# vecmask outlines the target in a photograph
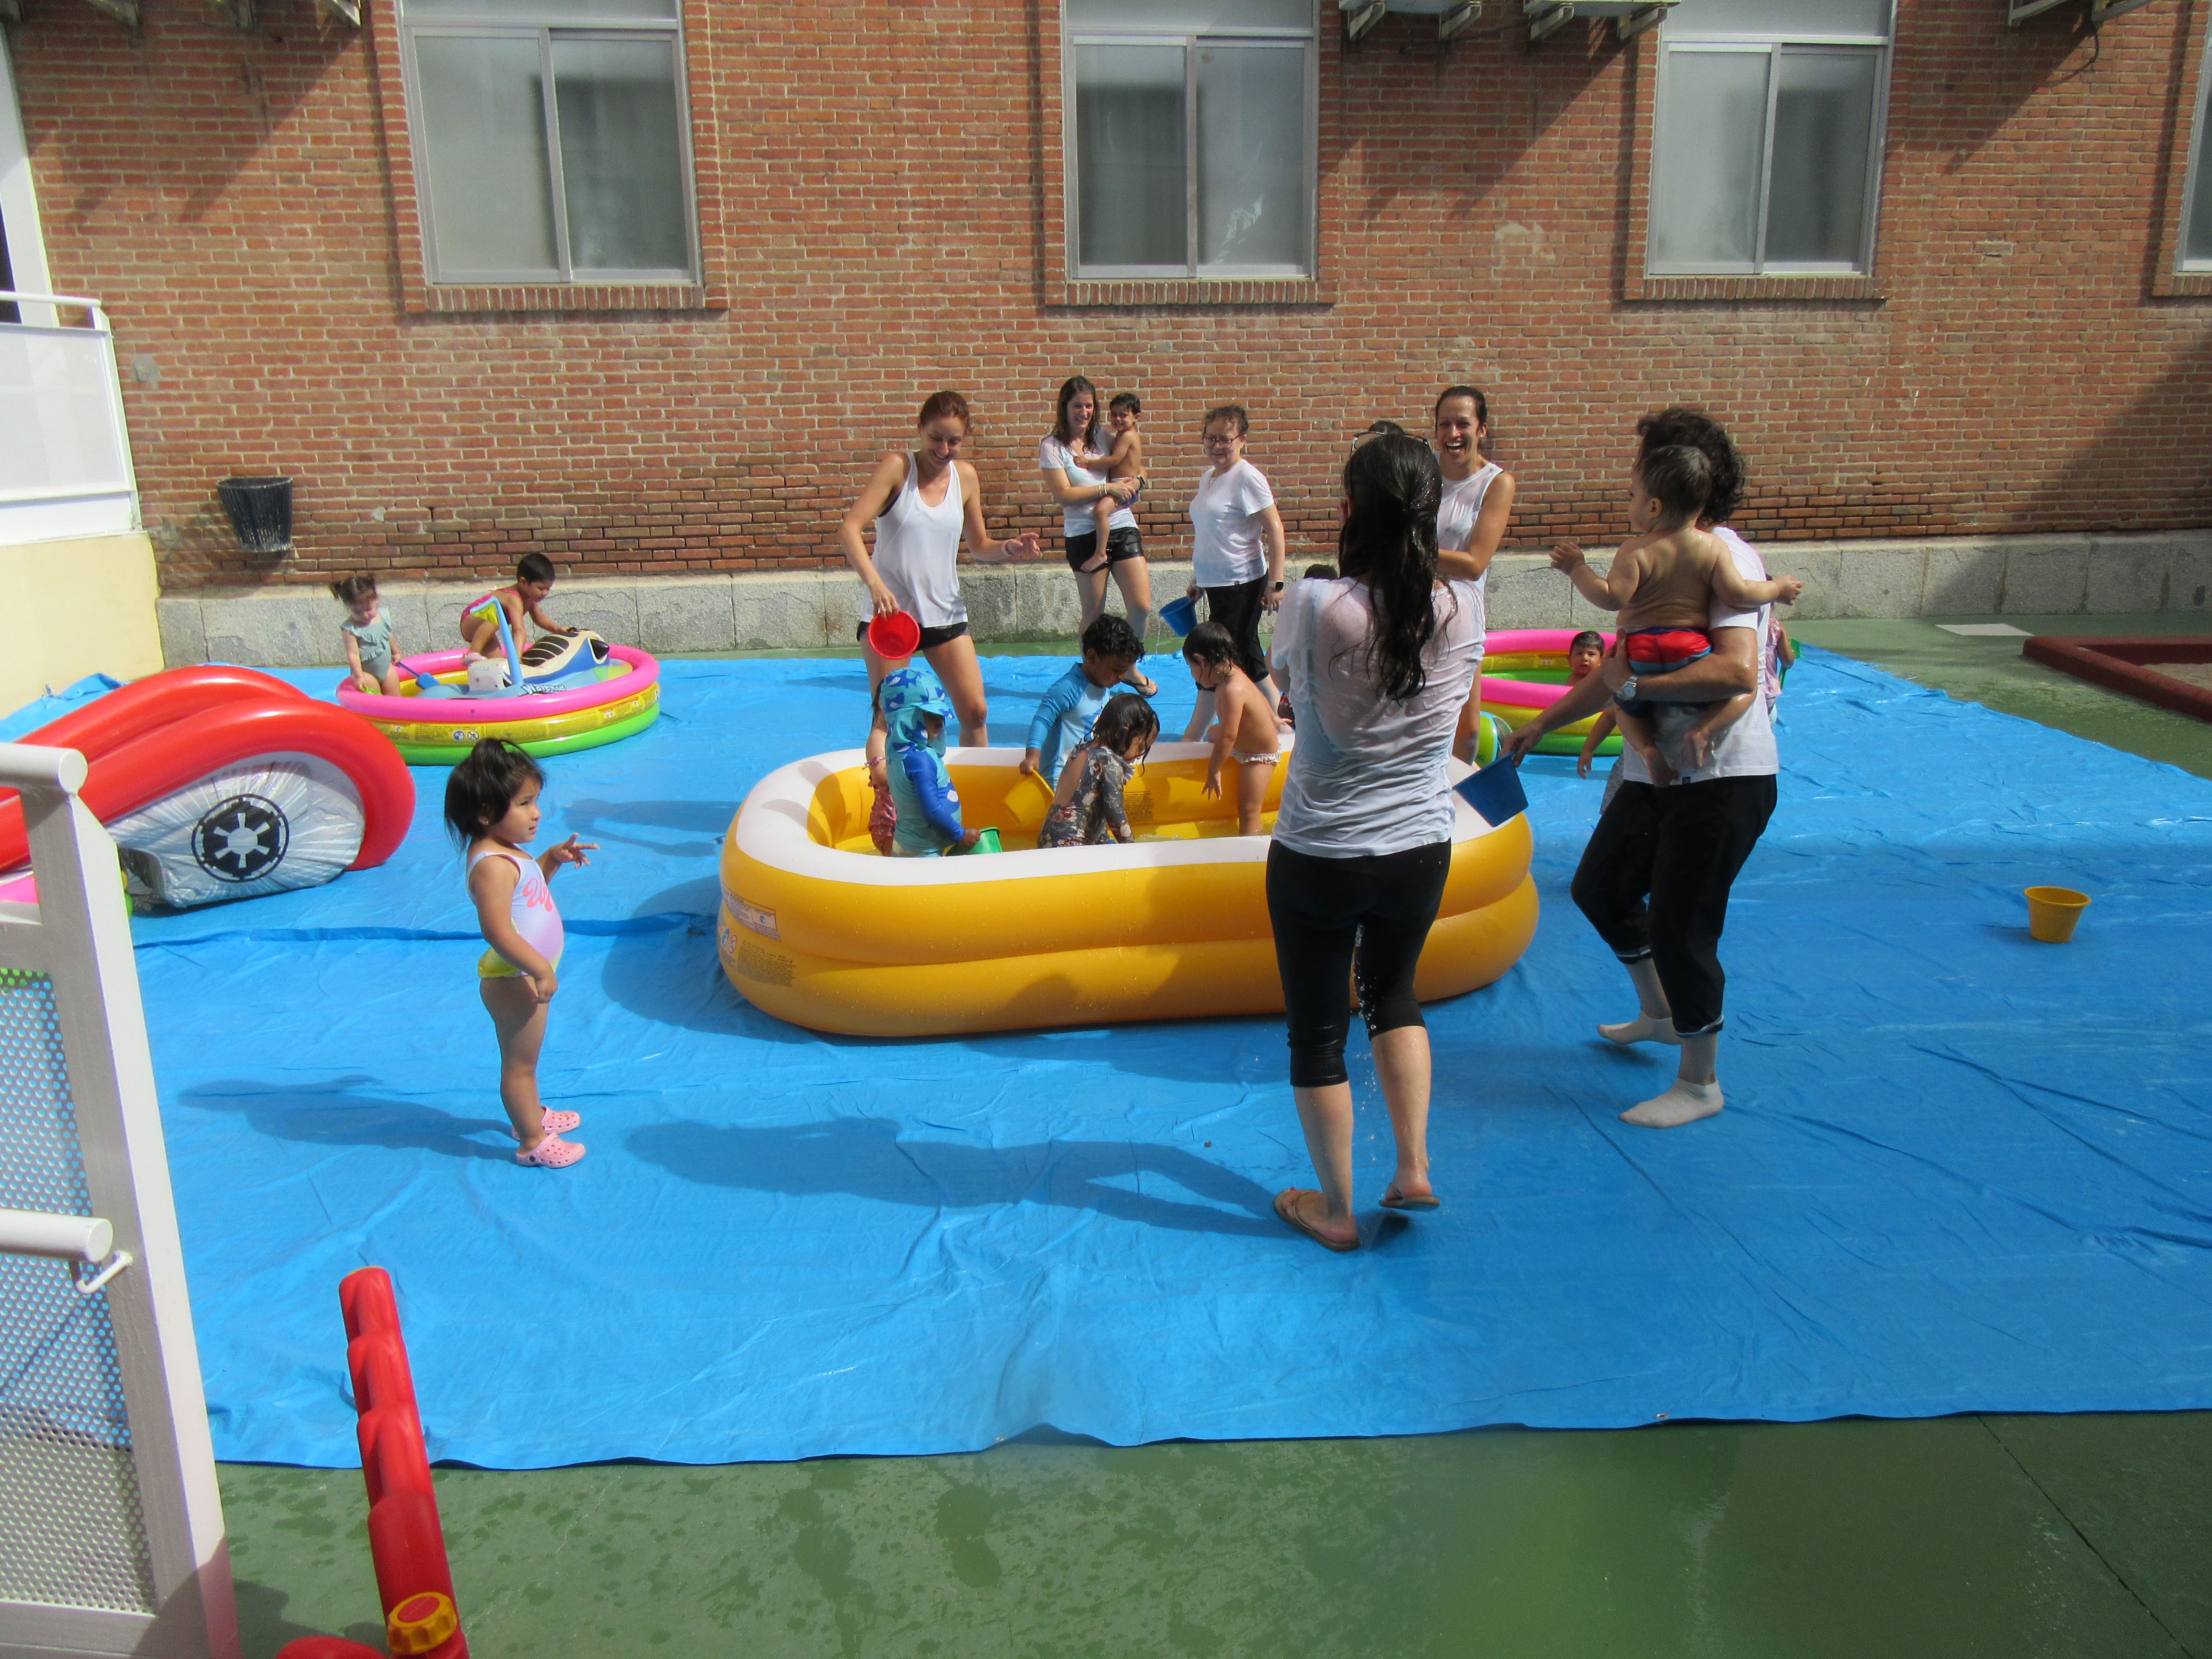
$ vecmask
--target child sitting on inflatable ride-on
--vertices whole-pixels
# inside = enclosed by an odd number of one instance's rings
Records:
[[[526,553],[517,562],[515,583],[482,596],[465,609],[460,620],[461,636],[469,651],[488,658],[495,656],[499,640],[499,619],[489,613],[489,602],[495,599],[505,614],[509,629],[519,647],[528,647],[524,624],[526,619],[544,633],[567,635],[569,632],[544,616],[542,607],[555,585],[556,572],[551,562],[542,554]]]
[[[888,732],[890,785],[897,815],[889,856],[919,857],[972,851],[983,833],[963,825],[959,798],[943,757],[945,723],[954,712],[951,699],[933,671],[923,664],[912,664],[886,675],[878,688],[878,699]]]
[[[1649,702],[1637,696],[1638,680],[1669,673],[1711,654],[1711,642],[1706,629],[1716,600],[1740,612],[1776,603],[1793,603],[1803,589],[1797,578],[1749,580],[1738,573],[1729,550],[1718,538],[1696,527],[1712,489],[1711,464],[1703,453],[1687,445],[1654,448],[1638,461],[1633,477],[1630,508],[1632,535],[1619,546],[1605,578],[1591,571],[1579,546],[1562,543],[1551,557],[1554,568],[1566,573],[1581,595],[1601,609],[1617,611],[1631,678],[1615,697],[1616,723],[1624,742],[1642,756],[1654,785],[1671,784],[1676,774],[1659,751]],[[1692,767],[1706,765],[1717,736],[1749,708],[1754,692],[1681,707],[1706,710],[1682,737],[1683,751]]]

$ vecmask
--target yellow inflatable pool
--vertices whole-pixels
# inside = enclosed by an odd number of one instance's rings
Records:
[[[946,754],[968,823],[999,825],[1008,849],[999,854],[916,860],[876,855],[866,831],[871,798],[859,750],[813,757],[772,772],[746,798],[724,842],[719,947],[722,965],[738,992],[763,1011],[808,1029],[854,1035],[910,1036],[1281,1012],[1283,1005],[1264,893],[1267,839],[1234,835],[1234,783],[1216,800],[1204,797],[1205,744],[1159,744],[1125,793],[1136,843],[1039,851],[1006,806],[1022,752],[1015,749],[953,749]],[[1492,828],[1458,802],[1450,878],[1416,978],[1424,1001],[1456,995],[1496,980],[1519,958],[1534,936],[1538,908],[1526,817]],[[1267,805],[1272,815],[1285,769],[1278,766]]]

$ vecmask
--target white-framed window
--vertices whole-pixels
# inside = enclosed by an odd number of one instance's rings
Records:
[[[1064,15],[1064,143],[1069,270],[1078,279],[1310,277],[1314,270],[1317,84],[1316,0],[1066,0]]]
[[[1893,0],[1680,0],[1661,28],[1646,269],[1650,275],[1860,274],[1872,270],[1893,19]]]
[[[428,281],[436,283],[689,283],[698,277],[684,46],[677,0],[402,0],[403,57]]]
[[[2202,68],[2192,127],[2190,158],[2183,200],[2183,214],[2179,240],[2178,269],[2184,272],[2212,272],[2212,144],[2208,144],[2206,132],[2208,116],[2212,116],[2212,74]]]

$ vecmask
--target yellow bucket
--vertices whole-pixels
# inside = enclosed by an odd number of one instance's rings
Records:
[[[2030,933],[2039,942],[2069,943],[2073,936],[2081,913],[2092,901],[2087,895],[2069,889],[2051,886],[2035,886],[2023,890],[2028,905]]]
[[[1007,789],[1005,798],[1006,810],[1016,825],[1023,829],[1034,829],[1042,824],[1056,799],[1054,783],[1032,772],[1024,775]]]

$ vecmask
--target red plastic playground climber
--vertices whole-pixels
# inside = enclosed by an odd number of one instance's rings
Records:
[[[359,1417],[358,1435],[368,1501],[370,1547],[391,1654],[438,1659],[467,1659],[469,1650],[459,1621],[448,1562],[392,1283],[385,1270],[374,1267],[359,1269],[342,1280],[338,1294],[349,1340],[348,1359]],[[278,1659],[384,1659],[374,1649],[341,1638],[313,1637],[294,1640],[279,1651]]]

